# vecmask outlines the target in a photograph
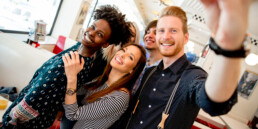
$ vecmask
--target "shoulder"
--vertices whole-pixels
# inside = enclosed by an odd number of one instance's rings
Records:
[[[116,90],[112,92],[102,97],[101,96],[102,101],[105,101],[109,103],[116,103],[115,105],[123,106],[123,107],[128,105],[130,100],[130,96],[129,92],[127,92],[120,90]]]
[[[112,92],[107,96],[109,96],[113,98],[125,101],[129,101],[130,97],[130,91],[128,89],[124,88],[120,88],[119,90],[116,90]]]
[[[57,57],[55,58],[51,60],[50,60],[43,65],[45,67],[42,67],[48,70],[63,70],[64,68],[64,64],[62,58],[63,57]]]
[[[181,78],[180,85],[184,85],[185,89],[187,87],[193,87],[189,89],[189,90],[193,90],[192,88],[195,88],[193,89],[204,86],[205,82],[207,78],[207,74],[201,67],[197,66],[190,64],[192,65],[187,66],[184,70],[181,76]]]
[[[183,73],[182,77],[186,76],[188,78],[200,78],[198,77],[204,78],[202,77],[206,78],[207,76],[207,72],[205,70],[198,66],[194,65],[190,64],[192,65],[188,65],[185,69]]]

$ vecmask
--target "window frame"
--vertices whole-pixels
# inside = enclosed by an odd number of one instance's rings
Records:
[[[53,30],[54,26],[55,28],[56,21],[60,11],[63,1],[64,0],[60,0],[60,3],[57,9],[57,10],[54,20],[52,24],[52,26],[49,33],[45,35],[50,36],[52,34]],[[29,34],[29,31],[20,31],[12,30],[0,29],[0,31],[6,33],[21,34]]]

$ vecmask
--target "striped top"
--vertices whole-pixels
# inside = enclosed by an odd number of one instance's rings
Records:
[[[104,129],[109,127],[116,121],[120,118],[120,116],[124,113],[128,106],[130,97],[129,94],[122,91],[114,91],[98,99],[92,103],[87,103],[86,98],[92,94],[108,87],[105,83],[104,85],[96,89],[92,90],[87,90],[83,88],[79,89],[77,93],[77,95],[83,94],[84,92],[85,96],[85,97],[82,101],[83,106],[79,107],[77,103],[72,104],[68,105],[63,104],[65,110],[65,114],[68,119],[71,120],[77,120],[77,121],[73,128],[76,129],[94,128],[95,129]]]

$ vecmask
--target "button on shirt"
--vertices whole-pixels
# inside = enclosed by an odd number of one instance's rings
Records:
[[[141,91],[141,94],[139,98],[139,103],[134,114],[132,116],[128,127],[131,129],[153,129],[157,127],[161,120],[161,116],[166,106],[168,100],[178,80],[181,76],[180,84],[177,90],[170,109],[169,114],[170,114],[165,123],[165,128],[170,129],[170,128],[177,129],[184,129],[191,128],[192,124],[198,113],[200,108],[212,115],[216,115],[223,114],[229,111],[233,105],[236,101],[237,96],[236,92],[229,100],[223,103],[215,103],[209,100],[204,89],[205,81],[207,75],[205,71],[198,67],[191,64],[187,59],[185,55],[184,55],[177,60],[177,61],[167,68],[163,70],[163,61],[157,66],[157,70],[153,74],[148,80],[142,91],[140,89],[142,88],[143,80],[142,82],[135,96],[136,98]],[[150,73],[151,69],[147,71],[146,70],[146,74]],[[143,79],[144,81],[147,75],[144,75]],[[136,101],[134,99],[134,104]]]

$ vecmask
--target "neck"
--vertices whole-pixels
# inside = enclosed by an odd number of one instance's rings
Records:
[[[149,54],[149,56],[148,63],[147,63],[149,66],[153,64],[162,59],[162,55],[161,54],[157,49],[152,49],[154,50],[148,50]]]
[[[79,50],[78,48],[78,52],[81,56],[85,57],[89,57],[93,55],[94,53],[100,49],[99,47],[95,48],[93,47],[89,48],[84,46],[85,45],[80,45]]]
[[[185,54],[183,53],[179,53],[176,55],[168,57],[164,56],[163,57],[163,62],[164,68],[162,69],[165,69],[171,65],[176,61],[182,56]]]
[[[106,82],[109,87],[111,85],[118,80],[126,74],[117,71],[113,69],[112,68],[109,74],[108,79]]]

